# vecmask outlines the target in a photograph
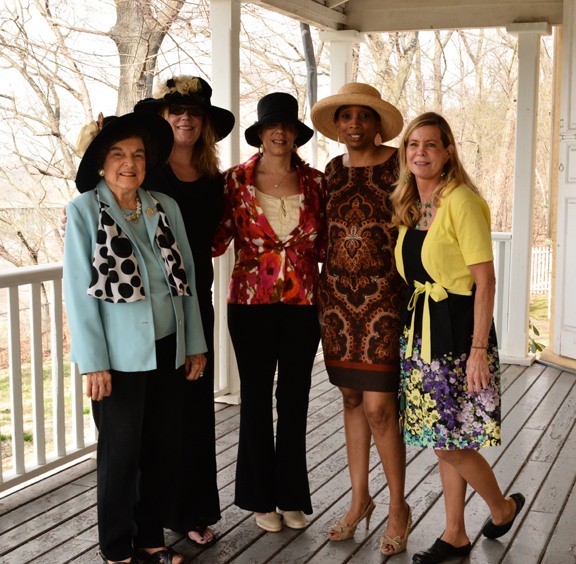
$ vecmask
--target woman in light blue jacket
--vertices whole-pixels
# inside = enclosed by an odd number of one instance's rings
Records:
[[[165,546],[162,526],[173,468],[177,467],[182,408],[182,391],[185,378],[192,380],[202,376],[206,347],[195,289],[194,265],[181,214],[175,201],[161,193],[145,191],[140,187],[147,172],[164,163],[172,148],[172,130],[164,119],[154,114],[142,113],[127,115],[110,121],[90,144],[79,167],[76,183],[81,195],[68,204],[64,264],[64,290],[68,320],[72,341],[71,357],[87,380],[86,394],[93,399],[93,412],[99,432],[98,453],[98,520],[101,555],[105,563],[147,561],[165,564],[180,564],[184,559]]]

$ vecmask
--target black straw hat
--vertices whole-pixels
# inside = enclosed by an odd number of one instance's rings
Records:
[[[102,147],[127,129],[142,128],[155,138],[157,145],[157,160],[155,165],[146,172],[148,174],[165,163],[171,153],[173,144],[173,134],[171,126],[163,117],[151,112],[129,113],[121,117],[111,116],[104,119],[104,127],[94,138],[86,150],[78,169],[76,177],[76,185],[79,192],[83,193],[95,188],[98,183],[102,178],[98,173],[97,157]]]
[[[180,75],[169,79],[158,84],[153,98],[147,98],[138,102],[134,108],[134,112],[147,111],[158,112],[164,105],[177,104],[201,107],[210,115],[216,127],[218,140],[225,138],[233,129],[235,122],[235,118],[231,111],[211,105],[212,89],[206,81],[198,77]]]
[[[260,99],[257,107],[258,121],[245,130],[245,137],[247,142],[254,147],[259,147],[261,143],[258,133],[261,126],[268,123],[291,123],[296,126],[298,133],[295,143],[298,148],[308,142],[313,136],[313,130],[307,126],[298,119],[298,104],[296,99],[291,94],[278,92],[269,94]]]

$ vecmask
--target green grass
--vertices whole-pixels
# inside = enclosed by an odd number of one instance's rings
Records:
[[[532,348],[530,352],[537,352],[539,356],[539,351],[547,347],[549,343],[550,321],[548,314],[548,296],[536,295],[532,295],[530,303],[530,337],[531,343],[534,343],[536,351]]]
[[[8,369],[2,369],[0,373],[0,424],[2,447],[2,470],[5,471],[12,468],[11,404],[10,399],[10,383]],[[31,366],[29,362],[23,362],[22,367],[22,396],[24,415],[24,442],[25,458],[27,462],[33,460],[34,441],[33,432],[32,403],[32,389]],[[45,358],[43,364],[44,412],[44,418],[46,449],[47,454],[53,450],[54,441],[53,436],[53,410],[51,358]],[[64,396],[66,443],[72,444],[72,405],[70,367],[68,355],[64,356]],[[83,403],[84,423],[85,435],[90,426],[90,399],[84,396]]]

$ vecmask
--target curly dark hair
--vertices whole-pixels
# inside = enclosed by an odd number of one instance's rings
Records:
[[[157,140],[144,128],[139,126],[132,126],[124,129],[104,143],[98,152],[95,159],[97,170],[103,167],[106,157],[111,147],[117,143],[124,140],[135,137],[142,139],[145,149],[146,171],[148,171],[156,165],[158,152]]]

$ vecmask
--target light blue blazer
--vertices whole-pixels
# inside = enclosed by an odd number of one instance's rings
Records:
[[[87,291],[92,279],[92,268],[99,218],[99,204],[95,189],[74,198],[66,207],[67,220],[65,240],[63,286],[68,322],[72,341],[71,350],[71,360],[78,363],[81,374],[112,369],[128,372],[148,371],[156,368],[154,325],[151,300],[146,299],[130,303],[112,303],[89,296]],[[193,259],[180,210],[177,204],[172,198],[157,192],[151,192],[163,207],[182,255],[192,296],[171,296],[177,327],[177,340],[176,369],[184,364],[186,356],[207,352],[196,293]],[[151,296],[147,268],[131,229],[131,223],[124,219],[121,210],[103,179],[97,186],[99,199],[109,205],[108,213],[118,224],[130,239],[140,271],[146,296]],[[155,210],[155,204],[145,190],[137,188],[143,206],[139,221],[144,221],[154,252],[161,257],[155,241],[155,237],[159,216],[157,212],[150,216],[145,213],[148,208]]]

